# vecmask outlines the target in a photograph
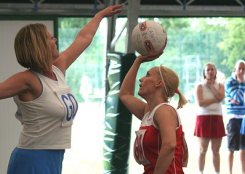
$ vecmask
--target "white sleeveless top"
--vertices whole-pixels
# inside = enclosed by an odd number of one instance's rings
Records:
[[[208,115],[222,115],[222,107],[221,102],[216,102],[218,103],[213,103],[207,106],[203,107],[204,106],[199,106],[198,104],[197,108],[197,115],[203,115],[201,116]],[[202,85],[202,89],[203,99],[211,99],[216,97],[214,95],[210,90],[205,84],[200,84]],[[215,82],[214,88],[219,89],[219,84]]]
[[[19,119],[22,124],[23,128],[20,135],[19,142],[17,147],[21,148],[30,149],[63,149],[70,148],[71,144],[71,125],[77,111],[78,107],[75,97],[71,94],[70,89],[66,83],[64,75],[57,67],[53,66],[53,71],[57,77],[57,81],[55,81],[42,75],[38,73],[35,73],[39,78],[43,88],[42,94],[36,99],[32,101],[25,102],[21,101],[18,97],[14,97],[14,100],[17,105],[16,119]]]
[[[172,107],[175,111],[177,115],[178,121],[178,125],[176,129],[179,129],[177,128],[181,125],[181,121],[179,115],[177,111],[173,106],[168,103],[161,103],[156,106],[155,107],[151,112],[147,112],[142,119],[141,124],[141,126],[146,126],[153,125],[157,130],[158,128],[158,127],[153,120],[154,120],[153,118],[157,109],[161,106],[163,105],[167,105]]]

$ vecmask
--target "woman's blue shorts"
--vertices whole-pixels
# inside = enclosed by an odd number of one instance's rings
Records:
[[[62,164],[65,150],[38,150],[15,148],[12,153],[9,162],[7,174],[61,174],[62,168]]]

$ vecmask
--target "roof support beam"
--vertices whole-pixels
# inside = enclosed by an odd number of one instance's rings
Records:
[[[187,5],[189,5],[196,0],[191,0],[187,2],[186,0],[176,0],[178,3],[182,5],[184,12],[186,9]]]
[[[236,0],[238,3],[238,5],[230,6],[218,6],[190,5],[191,0],[187,2],[187,5],[185,11],[181,5],[142,5],[133,7],[130,5],[125,5],[125,10],[119,15],[127,16],[128,12],[132,7],[131,13],[133,14],[138,8],[140,16],[149,16],[147,17],[155,16],[153,17],[178,16],[182,17],[185,16],[196,17],[203,16],[201,17],[224,16],[228,17],[239,16],[245,16],[244,2],[243,4],[241,0]],[[94,4],[51,4],[43,3],[39,4],[38,12],[33,12],[33,3],[26,3],[22,4],[16,3],[0,3],[0,15],[47,15],[70,16],[90,16],[94,14]],[[105,7],[105,3],[103,4],[99,4],[95,7],[98,9],[101,9]],[[137,3],[133,0],[127,1],[131,4]]]
[[[117,15],[114,15],[108,18],[108,23],[107,38],[107,51],[112,52],[113,52],[115,48],[113,47],[111,47],[111,43],[115,35],[115,30]],[[118,4],[118,0],[114,1],[116,0],[107,0],[106,6],[111,5]]]
[[[140,14],[140,12],[141,0],[130,0],[128,3],[128,11],[127,15],[128,19],[127,34],[127,38],[126,45],[127,43],[126,47],[127,53],[134,53],[135,51],[132,47],[131,40],[132,32],[134,28],[138,22],[138,18]]]
[[[245,1],[242,2],[241,0],[236,0],[237,3],[243,7],[243,8],[245,12]]]

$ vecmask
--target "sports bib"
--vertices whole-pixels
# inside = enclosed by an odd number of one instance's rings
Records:
[[[76,113],[78,109],[78,104],[74,96],[70,92],[70,88],[65,88],[55,91],[55,92],[58,97],[60,101],[63,106],[65,112],[64,117],[62,123],[62,127],[71,126],[75,117]]]

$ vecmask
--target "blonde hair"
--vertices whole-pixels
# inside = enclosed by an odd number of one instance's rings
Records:
[[[160,76],[164,84],[164,88],[163,92],[164,92],[167,98],[167,100],[175,95],[176,92],[179,96],[178,107],[177,107],[178,109],[183,107],[183,105],[187,103],[187,101],[178,88],[179,84],[179,79],[177,74],[172,70],[164,66],[160,66],[159,69]]]
[[[206,79],[205,71],[207,66],[209,65],[213,66],[213,67],[215,71],[215,78],[216,80],[217,73],[217,69],[215,65],[216,64],[214,64],[210,62],[206,64],[205,65],[203,69],[203,78]]]
[[[28,68],[37,72],[43,72],[47,71],[51,68],[52,64],[52,53],[49,42],[48,36],[48,32],[46,26],[43,24],[35,23],[37,24],[30,24],[20,29],[15,38],[14,47],[17,60],[22,67]]]

